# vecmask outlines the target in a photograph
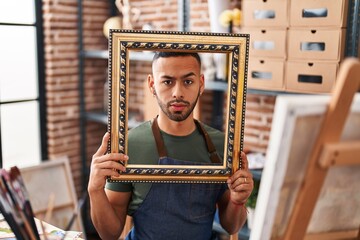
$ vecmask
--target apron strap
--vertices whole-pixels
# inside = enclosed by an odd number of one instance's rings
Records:
[[[200,122],[195,119],[194,120],[196,125],[200,132],[203,136],[205,140],[206,146],[212,163],[220,163],[222,162],[211,139],[210,137]],[[156,145],[158,152],[160,158],[168,156],[167,155],[167,154],[161,134],[157,121],[157,116],[153,119],[152,124],[152,131],[155,139]]]
[[[194,120],[197,126],[200,130],[204,137],[206,144],[212,163],[220,163],[222,162],[211,139],[210,137],[200,122],[195,119]]]
[[[160,158],[168,156],[167,155],[167,154],[162,137],[160,131],[157,121],[157,116],[153,119],[152,124],[152,131],[155,139],[156,145],[158,152]]]

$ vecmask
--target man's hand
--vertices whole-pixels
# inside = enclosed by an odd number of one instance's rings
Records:
[[[128,156],[120,153],[113,153],[105,154],[107,150],[108,142],[110,138],[110,133],[106,132],[102,140],[101,146],[98,148],[97,152],[93,155],[91,164],[89,182],[88,187],[88,191],[99,191],[99,190],[103,191],[105,186],[107,176],[119,176],[118,171],[126,171],[125,166],[120,163],[120,161],[125,162],[128,160]]]
[[[253,189],[254,185],[252,173],[249,171],[248,166],[248,161],[245,153],[243,151],[241,154],[242,165],[242,169],[237,170],[227,181],[228,186],[230,190],[230,201],[235,204],[240,205],[245,204],[251,193]]]

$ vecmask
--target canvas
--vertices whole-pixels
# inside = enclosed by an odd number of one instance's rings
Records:
[[[277,97],[266,162],[261,181],[253,227],[250,240],[263,239],[281,239],[285,233],[292,210],[299,190],[303,182],[308,160],[321,126],[324,115],[330,100],[330,96],[308,95],[286,95]],[[338,166],[330,168],[324,183],[307,229],[307,234],[315,234],[327,232],[344,232],[358,229],[360,225],[360,176],[360,166]],[[346,141],[360,139],[360,95],[356,94],[351,109],[351,113],[347,120],[342,134],[341,141]]]

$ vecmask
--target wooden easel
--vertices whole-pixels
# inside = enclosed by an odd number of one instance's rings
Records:
[[[330,167],[344,165],[356,165],[360,164],[360,140],[343,143],[339,142],[349,111],[354,95],[360,88],[360,61],[354,58],[344,59],[340,69],[335,87],[319,133],[309,159],[308,166],[301,189],[300,189],[284,235],[282,239],[288,240],[305,238],[307,229],[309,223],[326,176]],[[316,236],[316,239],[338,239],[343,238],[360,239],[359,228],[352,231],[340,232],[324,234]]]

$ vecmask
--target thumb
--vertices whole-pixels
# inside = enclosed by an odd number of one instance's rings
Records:
[[[98,149],[94,155],[95,157],[104,155],[106,153],[108,145],[108,142],[110,138],[110,133],[108,132],[106,132],[103,137],[101,145]]]
[[[250,169],[248,167],[248,162],[247,155],[243,152],[241,152],[242,167],[242,169],[246,170]]]

